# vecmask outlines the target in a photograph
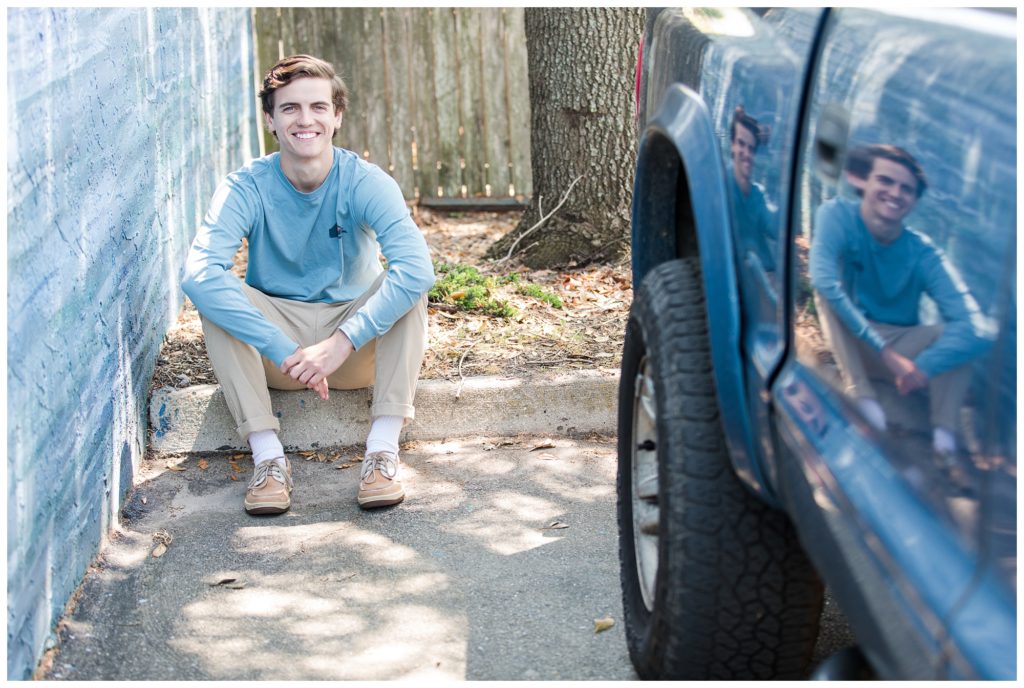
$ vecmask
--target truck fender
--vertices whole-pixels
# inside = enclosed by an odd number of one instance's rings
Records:
[[[740,339],[740,306],[724,166],[710,114],[699,95],[685,85],[677,84],[667,89],[660,108],[644,130],[639,147],[632,216],[634,289],[638,287],[645,275],[659,263],[699,252],[708,314],[709,338],[721,420],[734,471],[752,492],[772,506],[778,506],[759,461],[747,405]],[[685,215],[687,203],[691,219],[676,221],[678,207]]]

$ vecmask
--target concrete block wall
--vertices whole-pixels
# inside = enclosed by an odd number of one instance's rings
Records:
[[[53,636],[52,629],[113,523],[145,448],[146,395],[163,335],[181,308],[180,275],[186,249],[218,180],[259,153],[249,9],[8,9],[8,125],[7,340],[8,362],[7,659],[9,680],[29,677]]]

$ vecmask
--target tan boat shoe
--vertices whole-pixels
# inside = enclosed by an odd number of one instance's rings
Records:
[[[286,457],[281,457],[276,459],[261,462],[256,468],[254,476],[248,485],[244,501],[245,510],[250,514],[258,515],[263,514],[278,514],[287,511],[290,507],[290,494],[293,488],[290,463]]]
[[[372,452],[363,459],[357,499],[360,507],[364,509],[369,509],[397,504],[403,501],[405,494],[399,479],[399,462],[398,456],[390,452]]]

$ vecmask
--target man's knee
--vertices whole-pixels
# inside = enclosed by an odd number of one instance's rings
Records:
[[[892,345],[893,349],[902,355],[909,357],[916,356],[933,344],[941,336],[944,329],[944,324],[935,324],[931,325],[918,325],[906,327],[886,326],[887,331],[883,333],[883,337]]]

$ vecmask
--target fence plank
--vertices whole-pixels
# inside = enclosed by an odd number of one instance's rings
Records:
[[[362,85],[365,80],[362,73],[361,52],[358,41],[344,40],[345,36],[357,35],[356,31],[361,31],[362,23],[361,9],[336,9],[331,12],[331,21],[324,21],[325,29],[333,34],[330,45],[330,54],[334,57],[332,63],[345,82],[349,92],[349,102],[347,111],[343,118],[342,126],[336,141],[339,146],[353,151],[362,156],[366,146],[366,114],[362,106]]]
[[[418,174],[417,185],[421,196],[436,197],[438,184],[436,162],[439,158],[439,146],[437,128],[437,104],[434,94],[434,60],[433,49],[435,35],[433,29],[432,11],[408,10],[416,13],[416,20],[411,23],[410,39],[414,47],[414,59],[410,74],[412,81],[410,88],[414,98],[414,124],[416,136],[417,157],[416,168]]]
[[[385,86],[384,49],[380,40],[381,12],[380,8],[366,8],[362,14],[362,35],[367,39],[358,42],[361,48],[361,65],[363,77],[362,95],[359,105],[361,111],[365,114],[367,135],[366,148],[368,155],[366,159],[386,169],[388,156],[387,109]]]
[[[450,197],[460,195],[461,177],[459,166],[459,112],[456,52],[456,25],[455,10],[447,8],[438,8],[433,11],[434,27],[436,39],[434,43],[434,95],[437,108],[437,141],[439,150],[436,161],[438,180],[437,195]]]
[[[486,196],[507,196],[510,183],[509,166],[510,162],[509,119],[506,107],[507,75],[504,67],[505,57],[502,15],[505,10],[501,8],[487,8],[484,12],[481,24],[481,56],[479,68],[483,97],[481,104],[484,114],[484,143],[487,156],[487,186],[484,190]]]
[[[387,170],[404,190],[415,188],[411,154],[412,144],[412,123],[408,89],[408,75],[411,68],[407,37],[408,27],[404,16],[408,10],[400,8],[389,8],[382,13],[383,29],[382,42],[385,47],[388,92],[389,156]]]
[[[512,158],[512,172],[515,195],[524,195],[528,196],[532,194],[532,175],[530,159],[530,141],[531,115],[529,97],[528,68],[526,49],[524,13],[522,9],[513,10],[509,9],[502,13],[504,21],[507,74],[508,92],[506,108],[509,114]]]
[[[457,42],[460,121],[461,130],[459,154],[462,171],[462,187],[460,195],[465,198],[471,190],[484,189],[484,165],[486,154],[483,144],[483,117],[478,104],[483,101],[479,76],[479,58],[480,9],[471,8],[456,9],[458,38]]]

